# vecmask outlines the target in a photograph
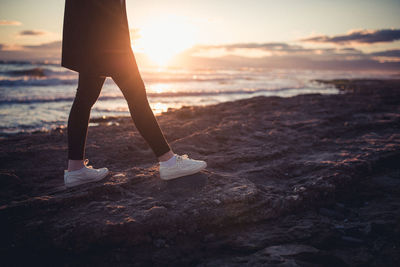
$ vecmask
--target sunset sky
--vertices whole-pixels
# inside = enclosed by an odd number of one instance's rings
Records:
[[[210,64],[216,66],[229,64],[272,67],[274,64],[279,67],[287,67],[298,62],[304,68],[315,66],[319,68],[362,68],[399,70],[400,63],[400,0],[338,0],[334,1],[312,0],[282,0],[278,1],[260,0],[170,0],[166,1],[140,0],[127,0],[127,11],[134,51],[155,64],[170,64],[184,61],[188,64]],[[59,59],[63,20],[64,0],[0,0],[0,60],[55,60]]]

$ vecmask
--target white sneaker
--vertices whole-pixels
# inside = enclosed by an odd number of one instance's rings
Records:
[[[64,170],[64,182],[66,187],[72,187],[83,184],[91,182],[99,181],[106,177],[108,173],[109,172],[107,168],[94,169],[92,166],[87,166],[89,160],[85,159],[84,163],[84,167],[78,170],[70,171]]]
[[[190,175],[198,172],[204,169],[207,165],[205,161],[200,160],[196,160],[188,158],[188,155],[184,154],[183,156],[175,154],[176,158],[176,162],[175,165],[169,167],[160,165],[159,169],[160,173],[160,178],[164,180],[169,180],[184,176]]]

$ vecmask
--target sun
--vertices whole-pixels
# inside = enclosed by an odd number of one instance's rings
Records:
[[[185,50],[191,47],[195,44],[195,28],[187,19],[173,15],[168,15],[170,16],[156,17],[139,28],[139,38],[134,41],[133,48],[144,53],[148,56],[153,63],[159,66],[167,66],[172,57]]]

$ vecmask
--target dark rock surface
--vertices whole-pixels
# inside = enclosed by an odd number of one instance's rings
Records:
[[[5,265],[33,264],[37,265],[162,266],[395,266],[400,263],[400,80],[338,80],[329,82],[338,86],[342,93],[338,95],[303,95],[290,98],[258,97],[204,107],[188,107],[164,113],[158,120],[169,142],[176,153],[208,161],[207,169],[197,174],[168,182],[160,181],[156,159],[128,117],[91,120],[99,125],[89,128],[86,156],[94,167],[108,166],[112,173],[103,181],[68,190],[63,188],[63,172],[67,159],[67,145],[65,128],[46,133],[22,134],[0,140],[0,214],[1,228],[0,252]]]

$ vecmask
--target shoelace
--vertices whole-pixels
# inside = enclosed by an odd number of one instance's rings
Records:
[[[179,163],[185,159],[188,159],[188,155],[186,154],[182,154],[184,155],[176,155],[177,164],[178,163]]]
[[[188,157],[188,155],[186,154],[182,154],[184,155],[177,155],[177,159],[183,160],[181,159],[187,159]]]
[[[89,159],[85,159],[84,161],[84,165],[88,168],[92,168],[91,169],[94,167],[86,165],[89,163]]]

